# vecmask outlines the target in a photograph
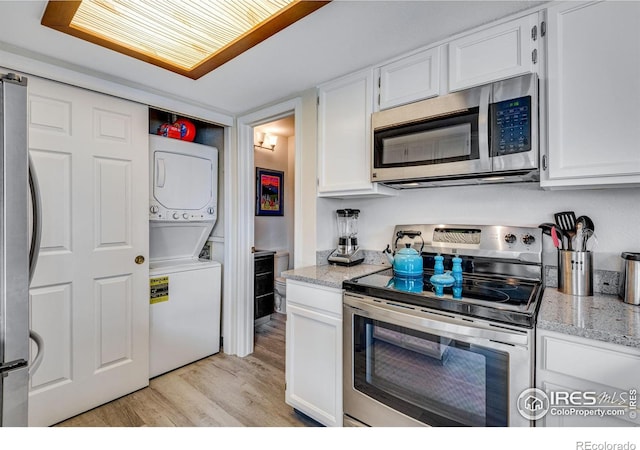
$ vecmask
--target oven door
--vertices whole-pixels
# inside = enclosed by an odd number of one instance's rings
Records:
[[[532,426],[531,422],[521,417],[516,408],[516,401],[521,392],[533,386],[533,353],[532,332],[497,326],[485,321],[464,319],[403,304],[346,293],[344,297],[344,411],[346,420],[354,419],[369,426]]]
[[[491,164],[489,149],[488,124],[488,111],[492,88],[488,85],[379,112],[372,114],[373,143],[372,172],[372,181],[394,181],[438,177],[446,177],[491,172]]]

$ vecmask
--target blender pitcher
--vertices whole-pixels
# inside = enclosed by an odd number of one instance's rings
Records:
[[[338,238],[338,247],[328,258],[328,262],[337,264],[349,266],[361,263],[364,259],[363,253],[359,249],[357,238],[358,229],[357,222],[360,210],[356,209],[340,209],[336,211],[337,216]]]

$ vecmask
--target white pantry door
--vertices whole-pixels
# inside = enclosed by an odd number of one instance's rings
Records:
[[[149,323],[148,280],[148,111],[147,106],[30,76],[29,81],[29,146],[39,180],[42,199],[43,223],[40,256],[30,291],[32,329],[40,334],[44,341],[44,360],[30,382],[29,426],[48,426],[148,385],[148,327]],[[146,260],[140,265],[134,261],[139,254]]]

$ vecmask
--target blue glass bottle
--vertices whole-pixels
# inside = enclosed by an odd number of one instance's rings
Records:
[[[435,262],[434,269],[434,275],[444,274],[444,267],[443,263],[444,257],[440,255],[438,255],[434,257]]]
[[[452,290],[454,299],[462,299],[462,286],[463,278],[462,269],[461,265],[462,259],[458,257],[454,257],[452,260],[453,264],[452,269],[452,275],[454,279],[454,282]]]

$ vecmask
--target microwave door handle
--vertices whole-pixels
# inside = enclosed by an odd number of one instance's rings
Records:
[[[490,85],[486,85],[481,88],[479,108],[478,125],[478,141],[481,170],[488,171],[492,171],[489,143],[489,106],[491,102],[492,86]]]

